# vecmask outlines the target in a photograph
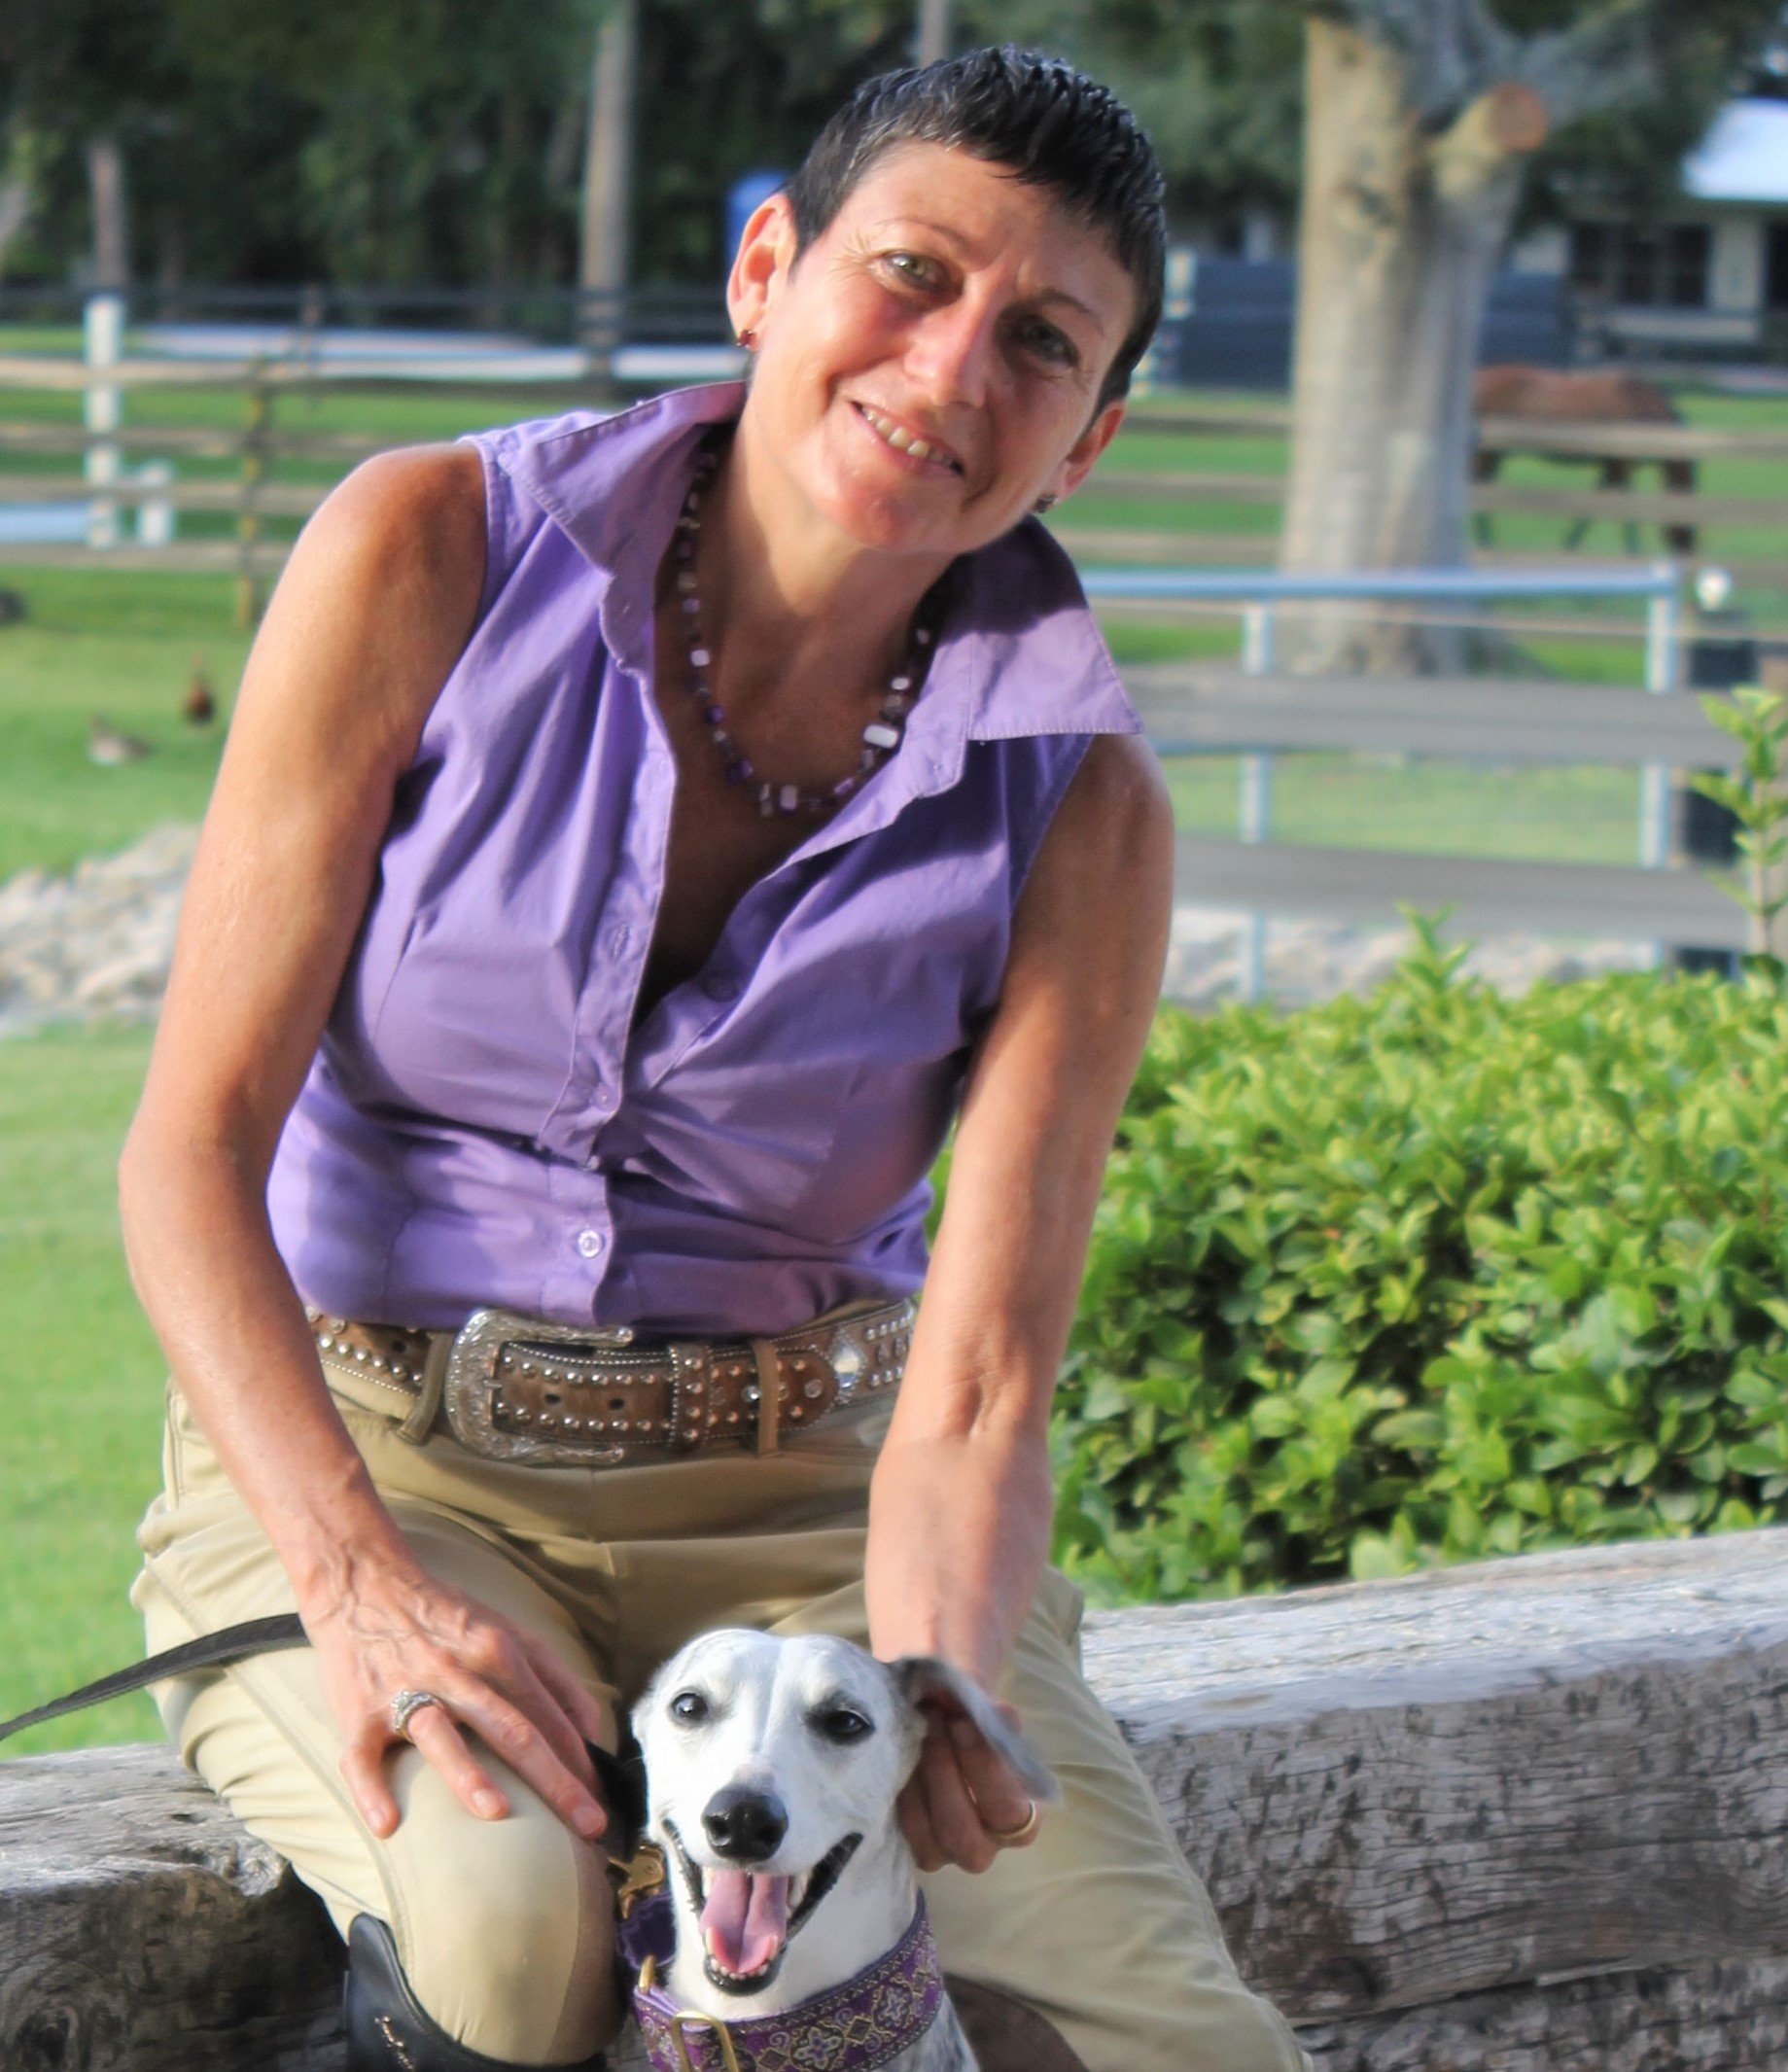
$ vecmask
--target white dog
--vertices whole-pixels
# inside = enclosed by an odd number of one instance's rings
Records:
[[[1041,1804],[1060,1796],[1053,1776],[980,1690],[946,1664],[919,1657],[885,1666],[852,1643],[823,1635],[781,1637],[728,1629],[693,1640],[664,1666],[631,1715],[648,1774],[650,1835],[664,1850],[676,1943],[657,1991],[636,2004],[652,2054],[678,2065],[690,2043],[712,2047],[694,2064],[773,2060],[799,2032],[805,2062],[858,2063],[844,2041],[826,2057],[824,2029],[855,2036],[893,2010],[905,2047],[875,2060],[891,2072],[973,2072],[975,2060],[944,1989],[919,1898],[915,1862],[895,1820],[895,1798],[917,1762],[926,1728],[920,1703],[935,1697],[964,1711]]]

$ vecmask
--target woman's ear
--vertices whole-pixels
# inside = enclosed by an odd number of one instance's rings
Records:
[[[778,291],[779,280],[792,267],[797,250],[793,212],[786,194],[780,192],[762,201],[747,220],[728,278],[727,306],[734,333],[759,332]]]
[[[1128,405],[1118,398],[1106,404],[1098,411],[1064,459],[1049,484],[1047,494],[1057,503],[1073,492],[1085,478],[1121,425]]]
[[[1022,1734],[1008,1723],[991,1698],[967,1675],[942,1659],[928,1657],[901,1657],[887,1666],[897,1687],[916,1709],[929,1703],[949,1714],[965,1715],[1038,1804],[1055,1804],[1062,1798],[1058,1781]]]

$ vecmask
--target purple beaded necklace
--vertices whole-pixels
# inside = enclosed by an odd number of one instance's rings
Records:
[[[840,807],[900,745],[906,716],[919,694],[948,587],[943,578],[921,600],[912,624],[907,659],[890,681],[878,719],[864,727],[859,767],[825,789],[805,788],[764,779],[731,734],[707,678],[714,657],[704,639],[695,563],[703,497],[719,465],[719,447],[708,440],[697,455],[692,478],[677,523],[675,539],[676,582],[681,616],[687,637],[690,695],[721,757],[729,783],[755,787],[759,816],[807,814],[818,818]]]

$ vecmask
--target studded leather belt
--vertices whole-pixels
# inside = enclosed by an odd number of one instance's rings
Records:
[[[780,1337],[718,1341],[642,1339],[630,1328],[579,1329],[492,1308],[475,1312],[456,1334],[361,1322],[306,1311],[324,1366],[390,1395],[403,1436],[419,1444],[442,1421],[464,1447],[503,1461],[592,1466],[642,1464],[723,1444],[771,1454],[786,1430],[806,1430],[836,1409],[889,1394],[900,1380],[918,1308],[915,1298],[837,1311]]]

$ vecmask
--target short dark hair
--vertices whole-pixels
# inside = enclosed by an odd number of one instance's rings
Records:
[[[1153,148],[1130,110],[1110,90],[1057,57],[1008,45],[886,73],[863,83],[824,125],[787,190],[794,221],[797,255],[827,229],[848,197],[878,158],[904,142],[928,142],[960,148],[1053,193],[1066,207],[1104,234],[1137,289],[1138,311],[1102,386],[1097,406],[1122,397],[1162,315],[1165,249],[1164,180]]]

